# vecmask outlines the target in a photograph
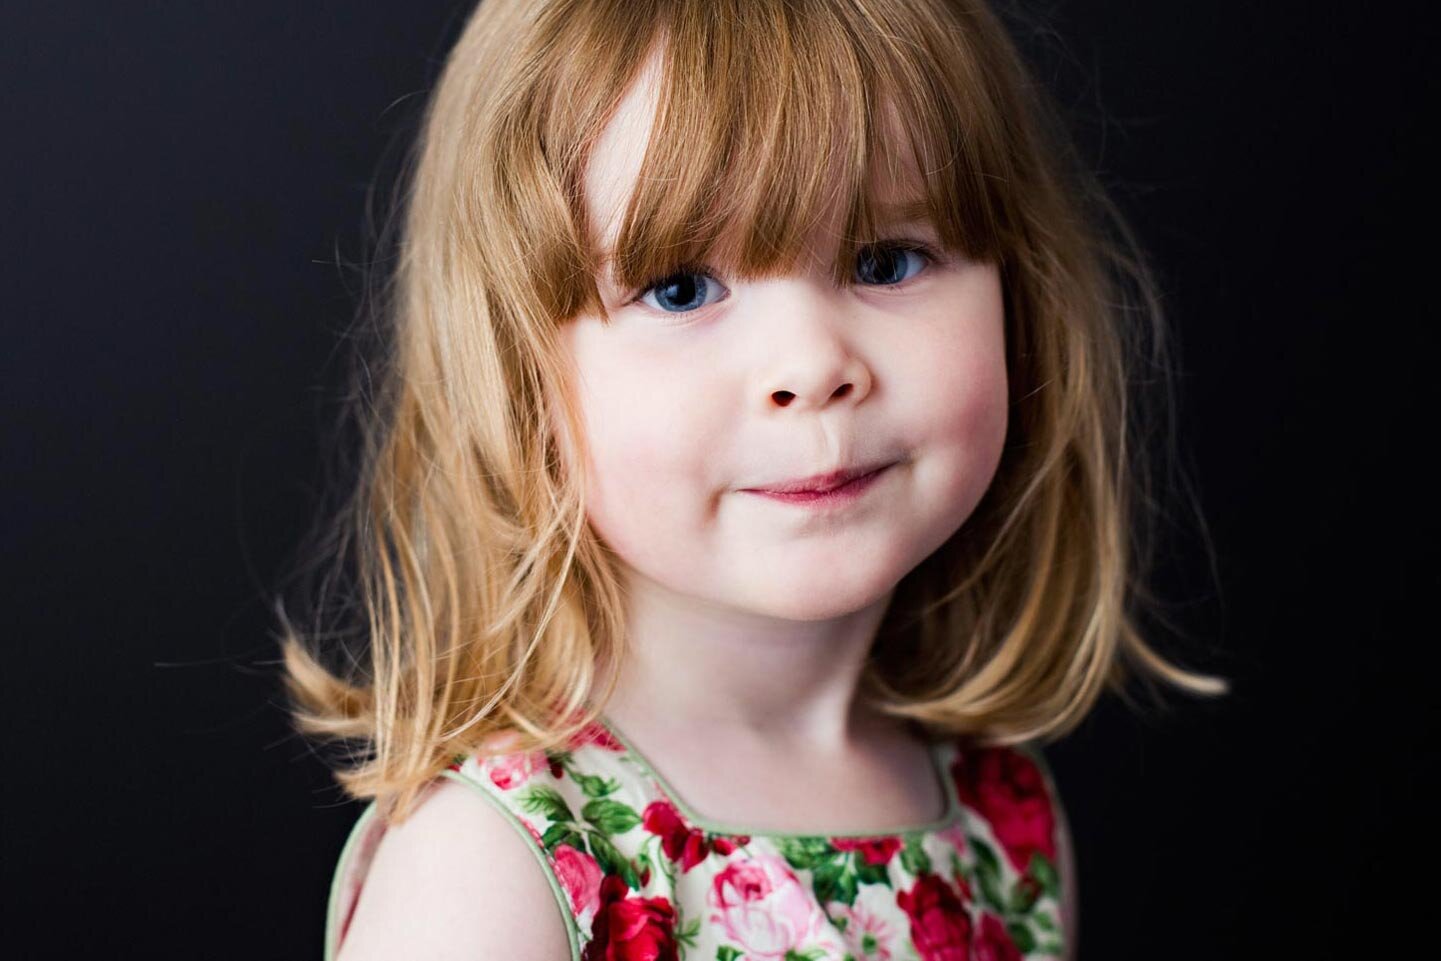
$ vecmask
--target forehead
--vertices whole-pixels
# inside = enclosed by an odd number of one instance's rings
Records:
[[[661,103],[664,72],[663,49],[657,44],[646,58],[588,153],[581,180],[589,241],[598,252],[603,268],[609,269],[626,208],[637,188]],[[878,117],[890,155],[874,165],[867,191],[883,224],[929,223],[930,208],[915,159],[906,144],[893,103],[883,102]],[[813,245],[824,251],[842,231],[846,209],[844,192],[837,188],[833,201],[813,227]],[[837,152],[817,143],[815,162],[828,168],[820,175],[825,182],[839,185]]]

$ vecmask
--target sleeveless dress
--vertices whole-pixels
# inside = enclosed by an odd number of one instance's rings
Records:
[[[1057,823],[1063,816],[1049,768],[1035,748],[975,748],[953,739],[930,742],[932,764],[945,789],[947,810],[940,820],[878,832],[818,835],[753,831],[711,823],[693,812],[604,716],[559,751],[456,758],[442,776],[461,782],[488,799],[527,840],[550,884],[569,935],[572,961],[1012,961],[1062,958],[1062,888],[1056,863]],[[333,961],[384,826],[372,801],[353,827],[334,872],[326,923],[325,960]]]

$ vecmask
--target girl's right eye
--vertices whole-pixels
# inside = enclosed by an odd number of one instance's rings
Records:
[[[721,299],[725,288],[710,275],[694,270],[682,270],[656,281],[645,287],[635,299],[659,310],[670,313],[682,313],[691,312]]]

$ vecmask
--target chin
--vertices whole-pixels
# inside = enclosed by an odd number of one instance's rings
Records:
[[[833,567],[830,571],[819,571],[806,575],[772,578],[744,589],[734,602],[738,606],[757,614],[780,619],[799,621],[819,621],[847,616],[886,599],[899,579],[886,573],[850,570],[841,578]]]

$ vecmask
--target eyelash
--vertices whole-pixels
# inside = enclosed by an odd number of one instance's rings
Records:
[[[624,301],[625,306],[636,304],[648,293],[666,281],[679,276],[694,274],[714,279],[715,271],[706,264],[690,264],[680,266],[665,275],[656,277],[646,282]],[[937,251],[930,245],[921,241],[899,239],[882,241],[867,245],[861,249],[889,249],[920,254],[925,259],[927,266],[935,265],[941,258]],[[861,286],[887,288],[896,288],[915,278],[909,278],[894,284],[870,284]],[[676,312],[674,316],[684,316],[696,311]]]

